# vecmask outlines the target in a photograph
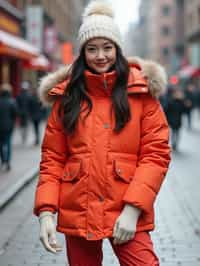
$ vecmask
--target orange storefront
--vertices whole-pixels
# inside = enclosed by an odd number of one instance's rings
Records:
[[[13,88],[13,94],[14,96],[18,94],[23,75],[22,75],[24,70],[29,69],[36,71],[45,71],[49,69],[50,65],[47,59],[42,55],[39,52],[36,48],[20,36],[20,19],[13,16],[6,11],[1,8],[0,11],[0,84],[5,83],[10,83]]]

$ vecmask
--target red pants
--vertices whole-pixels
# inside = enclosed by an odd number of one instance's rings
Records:
[[[153,248],[153,244],[151,240],[150,236],[148,232],[139,232],[135,234],[134,239],[124,244],[119,245],[115,245],[112,243],[112,239],[109,239],[113,249],[119,261],[121,266],[159,266],[159,262],[157,257],[154,252]],[[69,264],[71,266],[102,266],[103,253],[102,252],[102,240],[94,241],[89,241],[83,238],[77,237],[66,236],[67,253]]]

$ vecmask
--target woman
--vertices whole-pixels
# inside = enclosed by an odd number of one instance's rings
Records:
[[[154,223],[153,204],[166,173],[170,159],[168,141],[168,126],[158,100],[150,94],[157,95],[165,79],[162,68],[152,63],[143,65],[143,72],[158,79],[146,80],[143,76],[139,65],[129,64],[123,55],[119,31],[113,20],[112,12],[108,5],[93,1],[86,9],[83,18],[83,22],[79,31],[80,54],[66,75],[65,69],[47,77],[41,84],[43,96],[54,103],[48,122],[42,147],[42,157],[39,180],[36,192],[34,213],[39,216],[40,224],[40,238],[46,249],[55,253],[59,248],[56,239],[53,218],[53,214],[58,212],[58,221],[57,230],[64,233],[66,238],[69,265],[102,265],[102,239],[108,238],[121,265],[159,265],[158,259],[154,252],[149,232],[154,229]]]

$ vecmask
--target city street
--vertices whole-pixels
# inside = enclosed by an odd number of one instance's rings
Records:
[[[154,213],[152,206],[164,174],[169,169],[155,202],[155,230],[150,233],[156,254],[160,262],[159,266],[200,266],[200,70],[200,0],[187,1],[183,0],[61,0],[57,1],[31,0],[0,0],[0,266],[69,266],[66,255],[65,236],[57,232],[58,243],[64,248],[59,253],[53,254],[45,250],[40,240],[39,223],[38,218],[33,213],[34,206],[37,213],[56,204],[59,196],[60,220],[59,226],[64,226],[71,232],[87,233],[87,238],[91,240],[100,238],[113,230],[113,224],[120,204],[123,200],[143,210],[137,227],[141,230],[150,230]],[[115,233],[121,240],[129,238],[130,228],[135,224],[132,218],[139,211],[126,205],[117,221]],[[120,266],[107,238],[103,242],[103,266]],[[168,133],[166,129],[166,121],[157,102],[161,104],[169,126],[172,130],[170,142],[172,148],[171,161],[169,166],[169,149],[167,145]],[[144,238],[144,246],[140,250],[139,259],[145,261],[146,251],[152,253],[145,245],[150,243]],[[124,266],[139,266],[135,259],[125,256],[127,261]],[[43,219],[44,228],[41,232],[41,239],[45,238],[48,221]],[[76,252],[76,256],[82,265],[89,263]],[[40,167],[41,171],[40,186],[35,195]],[[126,252],[137,257],[137,252],[128,247]],[[53,186],[52,178],[57,177],[58,187]],[[148,262],[139,263],[151,266],[152,261],[148,255]],[[46,137],[41,150],[41,144],[45,132]],[[51,116],[46,127],[46,121],[51,112]]]
[[[181,134],[180,149],[175,153],[173,153],[173,157],[169,172],[156,202],[156,229],[152,234],[156,250],[161,262],[160,266],[173,266],[177,265],[186,266],[200,266],[200,200],[199,185],[200,173],[199,168],[200,148],[200,119],[195,112],[195,120],[191,132],[185,126]],[[65,250],[57,255],[50,254],[44,250],[39,240],[39,228],[37,218],[32,215],[33,200],[36,181],[35,179],[25,187],[0,213],[0,230],[1,238],[5,240],[0,242],[0,266],[20,266],[24,265],[31,266],[65,266]],[[115,266],[119,265],[107,241],[104,241],[104,266]],[[59,241],[64,245],[64,240],[62,235],[58,234]]]

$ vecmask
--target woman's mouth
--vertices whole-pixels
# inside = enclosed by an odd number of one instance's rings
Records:
[[[106,63],[97,63],[95,64],[99,67],[104,67],[108,64]]]

